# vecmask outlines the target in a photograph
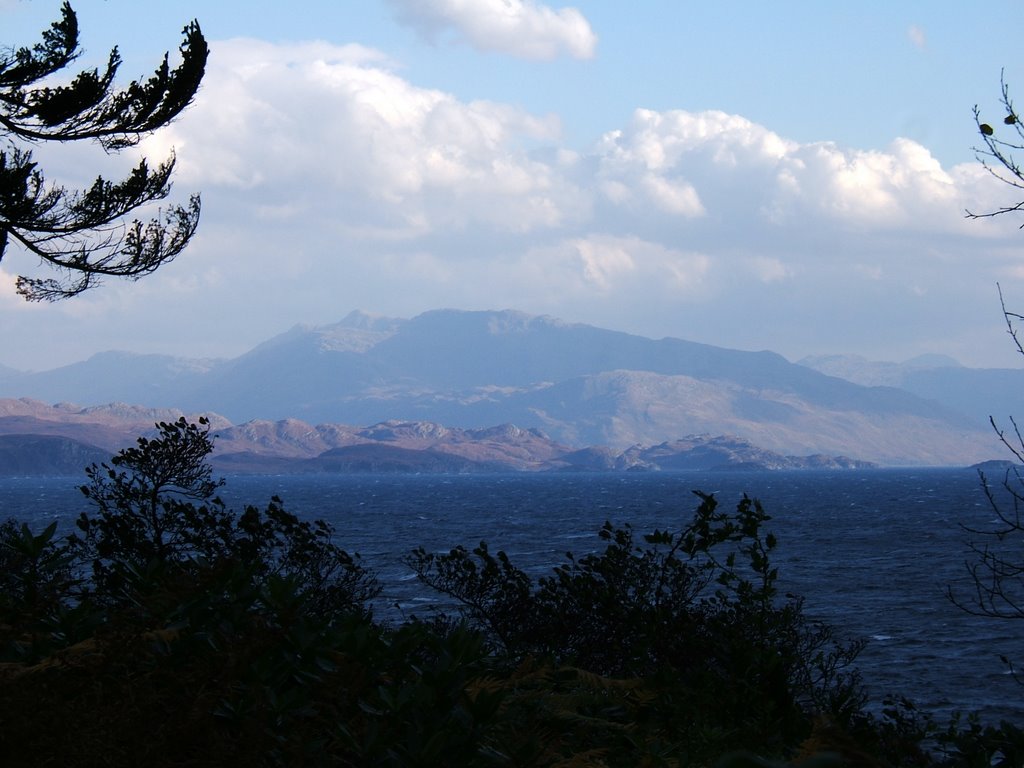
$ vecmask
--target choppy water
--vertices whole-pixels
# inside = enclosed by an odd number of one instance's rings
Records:
[[[288,509],[300,515],[326,519],[335,526],[341,546],[359,553],[383,580],[387,602],[411,608],[426,597],[400,559],[415,546],[441,550],[486,540],[494,550],[503,548],[520,567],[537,575],[560,562],[567,549],[579,554],[601,546],[595,534],[605,520],[631,524],[640,532],[686,524],[698,502],[690,490],[714,491],[723,505],[733,506],[744,492],[761,500],[772,519],[768,527],[777,534],[781,589],[803,595],[807,614],[831,623],[847,636],[870,640],[858,663],[874,694],[902,693],[940,714],[959,709],[978,711],[987,721],[1005,717],[1024,722],[1024,689],[1010,678],[998,655],[1024,660],[1024,622],[997,621],[967,615],[945,599],[946,584],[965,590],[965,535],[959,523],[985,528],[995,519],[972,470],[901,469],[857,472],[699,473],[412,476],[281,476],[229,478],[221,496],[234,508],[280,496]],[[14,516],[38,522],[53,518],[69,520],[86,506],[72,479],[0,479],[0,517]]]

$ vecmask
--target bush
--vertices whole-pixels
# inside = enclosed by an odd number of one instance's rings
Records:
[[[647,679],[660,699],[657,714],[665,728],[685,721],[736,746],[793,745],[809,733],[812,714],[821,713],[847,722],[864,704],[857,674],[848,669],[863,643],[839,643],[829,627],[805,619],[799,599],[779,600],[775,586],[777,572],[769,559],[776,539],[761,529],[769,519],[758,502],[744,497],[732,515],[721,511],[714,496],[698,494],[701,500],[691,522],[679,532],[655,531],[639,543],[631,527],[605,524],[600,533],[605,550],[578,558],[569,553],[565,562],[535,584],[501,552],[493,555],[484,542],[471,552],[459,546],[443,556],[416,549],[407,561],[423,582],[458,602],[463,619],[486,634],[493,648],[518,660],[538,656],[604,676]]]
[[[375,579],[358,559],[333,543],[334,530],[322,520],[307,522],[286,511],[276,496],[262,509],[248,505],[240,515],[229,510],[215,493],[224,481],[214,480],[207,459],[214,447],[205,418],[192,425],[183,418],[173,423],[159,423],[156,439],[139,438],[135,447],[121,451],[109,464],[93,465],[86,470],[90,483],[80,489],[96,508],[96,514],[83,513],[76,522],[81,535],[71,536],[70,545],[91,569],[90,598],[110,607],[153,613],[155,619],[166,621],[175,603],[208,573],[235,569],[244,572],[251,588],[258,590],[273,577],[289,579],[305,610],[327,615],[341,611],[369,611],[368,602],[380,591]]]
[[[337,626],[372,627],[369,601],[380,592],[375,579],[358,559],[333,543],[333,529],[321,521],[307,522],[286,511],[277,497],[262,509],[250,505],[237,515],[214,495],[221,482],[213,480],[207,458],[213,447],[207,421],[190,422],[158,423],[156,436],[121,452],[107,464],[89,467],[83,493],[96,509],[77,518],[77,532],[60,540],[53,524],[38,535],[10,520],[0,528],[0,646],[7,664],[0,664],[0,761],[5,764],[122,765],[223,765],[247,754],[255,764],[286,762],[315,744],[298,741],[328,680]],[[52,732],[52,722],[62,723],[59,735]],[[241,729],[238,712],[249,713]]]

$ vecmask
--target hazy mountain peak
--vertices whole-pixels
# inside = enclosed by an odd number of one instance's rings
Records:
[[[356,309],[337,323],[312,329],[309,332],[316,337],[318,349],[327,352],[348,352],[363,353],[382,341],[392,336],[408,321],[369,313]]]
[[[458,328],[463,331],[473,329],[493,335],[502,335],[551,328],[568,328],[574,325],[548,315],[535,315],[514,309],[492,310],[473,310],[439,309],[425,312],[418,315],[411,321],[414,325],[432,329],[440,327]]]
[[[934,353],[928,353],[916,356],[906,361],[902,365],[906,368],[916,370],[944,368],[962,368],[963,366],[959,361],[947,355]]]
[[[515,310],[502,310],[489,312],[488,330],[494,335],[546,328],[568,328],[572,325],[549,315],[532,315]]]
[[[208,371],[222,361],[214,358],[193,358],[153,353],[144,353],[114,350],[96,353],[88,358],[86,362],[93,365],[109,366],[120,364],[136,365],[143,364],[175,371],[203,373]]]
[[[290,329],[259,344],[242,357],[254,357],[270,353],[277,349],[305,344],[320,352],[349,352],[362,353],[391,336],[407,321],[368,313],[356,309],[337,323],[319,326],[306,323],[293,325]]]
[[[935,370],[949,368],[962,368],[961,364],[952,357],[939,354],[921,354],[901,363],[870,360],[860,355],[848,354],[826,354],[807,356],[797,363],[825,374],[850,381],[865,386],[880,386],[903,387],[908,374],[913,372]]]
[[[15,398],[0,398],[0,417],[13,416],[38,416],[52,410],[51,406],[43,401],[33,398],[27,397]],[[59,405],[52,408],[57,408],[62,407]]]
[[[159,422],[173,422],[183,416],[194,422],[201,416],[208,419],[212,428],[217,429],[231,426],[231,421],[216,413],[188,414],[177,408],[165,408],[134,405],[121,402],[113,402],[103,405],[83,407],[77,413],[83,417],[104,419],[105,418],[132,423],[150,425]],[[69,410],[78,406],[64,405]],[[61,409],[60,404],[53,409]]]
[[[354,310],[347,315],[333,327],[341,327],[368,331],[387,332],[392,332],[402,325],[406,320],[366,312],[362,310]]]
[[[449,429],[437,423],[425,421],[405,421],[392,419],[374,425],[361,430],[359,434],[364,437],[378,441],[391,441],[406,438],[437,440],[446,437],[449,433]]]
[[[293,326],[287,330],[268,339],[258,344],[247,352],[242,355],[243,358],[249,356],[272,350],[279,347],[284,347],[309,334],[315,331],[315,326],[301,323]]]

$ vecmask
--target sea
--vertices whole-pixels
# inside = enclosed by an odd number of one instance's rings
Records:
[[[969,541],[980,539],[966,530],[993,528],[998,520],[974,469],[900,469],[827,471],[488,474],[228,476],[220,496],[234,509],[280,497],[288,509],[301,517],[325,519],[334,527],[338,544],[362,557],[384,585],[379,614],[402,617],[421,611],[439,600],[419,584],[402,558],[417,545],[437,552],[486,541],[492,550],[505,550],[516,565],[534,576],[544,575],[570,552],[580,555],[602,549],[597,533],[605,521],[631,525],[640,534],[657,529],[681,530],[700,502],[692,491],[712,492],[725,507],[734,507],[744,494],[760,500],[771,519],[766,527],[778,537],[779,592],[803,596],[806,616],[832,624],[840,637],[868,641],[856,664],[876,708],[889,693],[906,696],[942,722],[954,712],[977,713],[984,723],[1005,719],[1024,726],[1024,686],[1016,681],[1003,657],[1024,668],[1024,622],[969,615],[947,598],[947,589],[967,601],[971,596]],[[16,517],[38,527],[57,519],[65,530],[89,504],[77,488],[84,478],[0,478],[0,519]],[[1024,542],[1016,541],[1016,551],[1024,561]]]

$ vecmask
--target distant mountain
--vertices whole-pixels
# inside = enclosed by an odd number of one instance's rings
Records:
[[[829,375],[867,386],[880,385],[899,388],[967,416],[975,424],[987,424],[990,416],[1004,423],[1014,414],[1024,416],[1024,369],[973,369],[962,366],[954,359],[940,355],[925,355],[900,363],[870,361],[859,356],[824,355],[803,358],[799,363]]]
[[[471,430],[446,427],[435,423],[419,421],[411,422],[392,420],[365,427],[332,424],[312,425],[292,419],[275,422],[261,420],[217,430],[215,464],[237,470],[250,464],[257,465],[265,472],[272,459],[284,459],[291,463],[279,465],[292,471],[339,471],[347,463],[371,462],[389,462],[411,466],[419,462],[423,471],[436,471],[442,458],[449,471],[516,470],[540,470],[557,466],[561,457],[571,449],[552,440],[537,430],[524,430],[510,424]]]
[[[872,464],[839,456],[785,456],[759,448],[744,439],[727,436],[697,435],[648,447],[634,446],[617,455],[605,447],[588,448],[565,455],[561,460],[569,465],[568,469],[615,470],[724,470],[733,469],[762,470],[860,469],[873,468]]]
[[[110,459],[109,454],[102,449],[79,441],[55,435],[22,434],[18,435],[0,435],[0,477],[21,476],[82,476],[84,467]]]
[[[934,354],[921,355],[901,363],[870,360],[862,356],[833,354],[808,356],[798,361],[799,365],[804,365],[820,372],[865,386],[882,386],[902,388],[907,377],[915,373],[940,369],[963,369],[962,365],[952,357]]]
[[[636,445],[619,454],[602,445],[577,450],[557,442],[535,429],[525,430],[510,424],[475,430],[452,428],[429,422],[388,421],[365,427],[334,424],[312,425],[292,419],[275,422],[255,421],[235,426],[216,419],[215,451],[210,460],[216,470],[225,474],[274,473],[442,472],[465,473],[504,471],[576,471],[657,470],[861,468],[870,465],[841,457],[809,456],[782,456],[735,437],[692,436],[647,448]],[[153,428],[141,429],[137,419],[142,409],[119,407],[80,409],[65,405],[48,407],[33,401],[0,400],[0,413],[23,413],[0,417],[0,475],[79,475],[88,464],[106,462],[117,449],[134,442],[135,432],[151,433]],[[98,447],[95,442],[116,445],[109,449]]]
[[[146,403],[164,403],[176,401],[181,393],[199,387],[204,377],[210,375],[222,362],[214,360],[197,360],[151,354],[146,355],[121,352],[102,352],[84,361],[45,372],[25,373],[0,369],[0,396],[29,396],[51,402],[66,401],[98,405],[111,402]]]
[[[191,412],[216,411],[236,424],[262,418],[274,422],[291,418],[314,424],[375,424],[392,420],[437,423],[469,431],[505,422],[540,431],[574,450],[603,444],[617,454],[635,444],[654,445],[696,434],[730,435],[783,456],[842,455],[885,464],[965,464],[989,458],[997,449],[984,422],[956,408],[894,387],[865,386],[790,362],[775,353],[730,350],[679,339],[653,339],[511,311],[472,312],[439,309],[407,320],[353,313],[337,324],[320,327],[298,326],[229,361],[192,361],[111,352],[47,373],[0,378],[0,396],[28,396],[97,404],[114,400],[165,405]]]
[[[84,407],[68,403],[61,403],[51,406],[37,400],[23,398],[19,399],[0,399],[0,435],[36,435],[65,437],[101,449],[106,459],[119,449],[133,444],[139,436],[148,436],[156,433],[154,425],[161,421],[174,421],[183,415],[195,421],[200,414],[189,414],[177,409],[165,409],[130,406],[121,403]],[[207,414],[214,429],[230,426],[230,422],[215,414]]]

